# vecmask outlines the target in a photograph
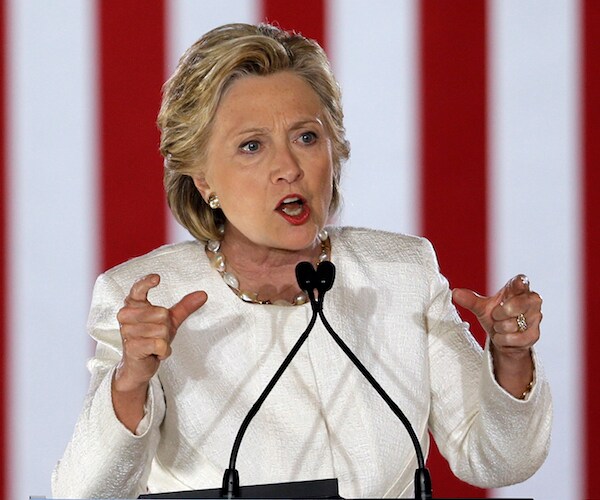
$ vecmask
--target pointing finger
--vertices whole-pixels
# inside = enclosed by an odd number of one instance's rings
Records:
[[[150,274],[135,282],[132,286],[128,296],[125,299],[126,304],[130,305],[137,302],[148,302],[148,294],[149,290],[157,286],[160,282],[160,276],[156,274]]]
[[[504,300],[519,295],[526,293],[530,291],[530,284],[529,280],[527,276],[523,274],[519,274],[512,278],[507,283],[504,288]]]

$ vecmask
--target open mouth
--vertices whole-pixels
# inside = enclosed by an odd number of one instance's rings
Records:
[[[300,215],[304,209],[304,200],[296,196],[283,199],[278,206],[278,210],[282,211],[285,214],[290,216],[295,217]]]
[[[282,199],[276,207],[276,211],[281,215],[289,222],[295,225],[304,223],[308,218],[310,214],[310,209],[306,201],[303,197],[293,194],[295,195],[290,195]]]

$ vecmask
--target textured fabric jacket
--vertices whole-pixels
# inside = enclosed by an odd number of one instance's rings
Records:
[[[139,493],[220,487],[235,435],[245,415],[306,326],[311,315],[310,305],[290,307],[244,303],[231,291],[208,262],[202,243],[190,242],[166,246],[114,268],[97,278],[88,327],[97,344],[96,356],[88,363],[91,374],[90,390],[73,437],[53,475],[53,494],[58,497],[136,497]],[[538,469],[548,452],[551,421],[551,396],[535,353],[536,383],[526,400],[516,400],[495,383],[490,354],[478,346],[453,308],[448,283],[440,273],[432,246],[422,238],[351,228],[331,228],[332,259],[337,269],[336,283],[326,297],[324,311],[330,323],[409,418],[426,451],[430,429],[457,477],[481,487],[497,487],[523,481]],[[242,485],[336,477],[340,480],[340,494],[346,498],[411,496],[416,462],[413,447],[402,425],[319,323],[248,429],[236,462]],[[208,302],[183,324],[173,342],[173,355],[163,363],[150,385],[146,416],[134,436],[116,419],[111,402],[111,377],[122,350],[116,315],[133,282],[148,273],[160,273],[162,283],[149,293],[151,303],[169,307],[187,293],[201,289],[208,293]]]

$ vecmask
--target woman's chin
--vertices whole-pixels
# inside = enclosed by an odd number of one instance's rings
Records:
[[[267,248],[292,252],[305,253],[312,250],[317,246],[320,245],[319,234],[321,226],[312,221],[308,221],[301,225],[290,225],[286,224],[282,227],[263,228],[263,230],[256,228],[239,231],[230,224],[226,226],[225,235],[225,239],[231,243],[235,240],[244,241],[252,246]]]
[[[320,245],[320,241],[318,237],[319,229],[313,226],[311,229],[306,231],[301,234],[295,234],[283,239],[282,243],[284,248],[290,251],[301,252],[314,249],[316,245]]]

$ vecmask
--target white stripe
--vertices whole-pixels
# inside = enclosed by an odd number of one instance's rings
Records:
[[[168,11],[167,50],[169,61],[169,74],[175,69],[177,62],[185,50],[208,31],[221,25],[229,23],[258,23],[260,14],[260,4],[259,0],[204,0],[200,2],[196,0],[170,0],[167,4]],[[176,222],[169,212],[168,237],[170,242],[182,241],[191,239],[190,234]]]
[[[12,344],[9,357],[11,361],[10,438],[13,444],[7,463],[14,489],[7,497],[23,499],[32,494],[50,495],[50,474],[71,436],[87,386],[86,359],[91,354],[91,344],[85,334],[85,325],[95,270],[96,237],[94,220],[95,194],[93,123],[89,117],[94,114],[93,67],[95,61],[93,3],[64,0],[13,0],[8,3],[9,51],[9,76],[8,87],[10,195],[10,292],[11,308],[9,333]]]
[[[343,177],[344,210],[341,219],[342,224],[381,228],[398,232],[414,233],[418,231],[417,123],[415,119],[417,103],[416,5],[414,1],[392,2],[366,2],[362,0],[330,0],[328,46],[336,75],[342,87],[347,134],[352,146],[351,159],[345,167]]]
[[[490,244],[491,252],[491,281],[495,289],[517,272],[528,272],[533,286],[544,298],[543,336],[538,348],[552,386],[555,409],[553,441],[550,455],[541,470],[528,482],[496,492],[500,496],[514,497],[521,496],[549,499],[582,498],[581,483],[580,391],[581,385],[580,330],[580,232],[578,214],[579,177],[578,124],[578,14],[575,1],[563,0],[508,1],[495,0],[490,5],[491,49],[491,199],[492,227]]]

